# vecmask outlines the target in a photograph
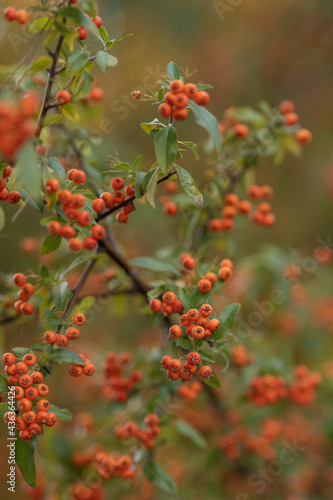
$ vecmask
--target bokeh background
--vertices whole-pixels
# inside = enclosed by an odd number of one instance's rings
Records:
[[[252,226],[237,235],[241,255],[251,254],[259,249],[262,242],[276,243],[286,248],[297,248],[304,256],[311,255],[319,237],[326,239],[332,230],[333,162],[332,153],[333,79],[332,53],[333,45],[333,5],[331,0],[282,0],[278,2],[259,0],[222,1],[206,0],[145,0],[141,3],[130,0],[101,0],[99,4],[100,14],[111,38],[118,38],[130,33],[134,35],[115,47],[113,51],[120,63],[105,76],[96,75],[105,95],[102,107],[103,124],[97,122],[93,132],[96,137],[96,160],[103,166],[108,156],[118,153],[122,160],[132,162],[137,154],[142,154],[147,170],[154,161],[151,143],[139,126],[142,121],[148,122],[156,116],[156,107],[130,98],[130,92],[137,89],[150,93],[154,83],[164,71],[170,60],[194,73],[192,81],[212,83],[210,110],[221,120],[225,109],[231,106],[255,105],[263,99],[274,105],[285,99],[293,100],[302,125],[313,132],[314,139],[299,158],[287,157],[279,166],[268,160],[263,168],[258,170],[256,182],[272,184],[276,190],[273,205],[278,222],[269,232]],[[1,272],[6,273],[36,268],[36,255],[22,252],[22,238],[28,235],[42,241],[45,234],[39,223],[40,216],[26,208],[15,221],[10,222],[18,208],[5,205],[7,222],[0,238]],[[161,209],[154,212],[149,206],[140,205],[136,215],[121,233],[121,244],[128,256],[146,254],[169,245],[177,230],[177,220],[165,220],[160,224]],[[129,341],[140,343],[134,338],[133,325],[121,316],[123,306],[120,300],[96,317],[94,325],[100,336],[101,349],[126,347]],[[33,42],[25,27],[15,26],[0,20],[0,65],[18,63]],[[37,322],[29,322],[28,326],[11,325],[1,330],[1,345],[6,352],[14,345],[26,345],[39,339]],[[206,137],[205,132],[190,119],[177,127],[183,140],[193,139],[201,146]],[[198,176],[206,168],[203,157],[199,162],[186,159],[184,164]],[[53,379],[51,386],[59,405],[63,406],[60,376]],[[121,320],[122,334],[114,345],[114,336]],[[27,2],[14,1],[13,5],[18,8],[27,8]],[[144,231],[145,239],[139,237],[149,224],[150,230]],[[0,2],[1,9],[8,6],[8,2]],[[131,307],[136,308],[134,299]]]

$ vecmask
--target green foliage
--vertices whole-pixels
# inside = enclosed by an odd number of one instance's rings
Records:
[[[150,481],[156,485],[160,489],[168,493],[174,494],[177,493],[177,487],[175,483],[171,477],[167,474],[163,470],[159,465],[154,462],[146,462],[144,466],[144,473]]]

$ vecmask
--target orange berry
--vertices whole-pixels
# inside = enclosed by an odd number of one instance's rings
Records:
[[[301,129],[296,132],[296,138],[299,143],[303,145],[305,145],[309,144],[312,140],[313,137],[311,131],[310,131],[307,129]]]
[[[31,374],[31,375],[34,384],[40,384],[43,380],[43,374],[41,372],[37,371],[36,371]]]
[[[158,299],[152,299],[149,303],[149,308],[154,312],[159,312],[162,308],[162,304],[160,300]]]
[[[16,286],[22,287],[26,282],[26,277],[21,273],[16,273],[13,277],[13,281]]]
[[[280,107],[279,108],[282,114],[287,114],[293,112],[295,108],[294,109],[294,105],[291,101],[287,100],[285,100],[280,103]]]
[[[198,283],[198,287],[199,291],[203,293],[207,293],[211,290],[212,286],[212,282],[206,279],[201,279]]]
[[[36,363],[36,357],[35,355],[31,353],[27,353],[23,358],[23,362],[24,362],[29,366],[34,366]]]
[[[83,242],[83,244],[84,248],[88,250],[92,250],[92,249],[96,248],[97,244],[98,244],[96,239],[91,237],[86,237]]]
[[[169,336],[172,338],[176,339],[181,337],[182,335],[182,329],[181,327],[177,325],[174,325],[170,327],[169,332]]]
[[[48,225],[47,224],[47,229],[49,233],[55,235],[60,233],[62,227],[60,222],[58,221],[50,221]]]
[[[49,344],[53,344],[55,343],[57,338],[57,334],[53,331],[46,331],[44,335],[44,341]]]
[[[221,267],[218,274],[220,279],[224,281],[229,280],[232,276],[232,270],[230,267],[224,266],[222,267]]]
[[[171,116],[172,112],[172,107],[169,103],[165,102],[164,102],[160,104],[158,108],[158,112],[162,117],[166,118]]]
[[[186,119],[188,115],[188,112],[186,108],[184,107],[182,108],[177,108],[173,109],[172,114],[173,118],[177,121],[182,121]]]
[[[98,29],[99,28],[102,26],[102,20],[100,16],[96,16],[92,18],[92,20]]]
[[[211,367],[204,365],[206,366],[202,366],[199,371],[199,376],[202,378],[209,379],[212,375],[213,372]]]
[[[71,98],[70,92],[64,89],[57,92],[56,97],[57,102],[61,105],[64,105],[70,102]]]
[[[201,357],[199,353],[194,351],[192,352],[190,352],[187,357],[187,360],[190,365],[197,365],[200,363],[201,359]]]
[[[217,276],[213,273],[211,272],[209,272],[205,274],[204,279],[209,280],[212,284],[212,285],[216,284],[217,280]]]
[[[184,86],[184,90],[183,90],[186,95],[190,98],[194,99],[197,93],[197,87],[196,85],[192,83],[189,83]]]
[[[73,323],[78,326],[80,326],[84,324],[86,320],[86,318],[84,314],[82,313],[75,313],[73,317]]]
[[[8,201],[12,204],[16,204],[21,200],[21,196],[19,192],[17,191],[13,191],[8,194]],[[3,188],[2,192],[5,191]]]
[[[251,203],[247,200],[240,200],[237,207],[239,212],[240,213],[246,215],[251,211],[252,207]]]
[[[162,368],[167,369],[169,369],[170,362],[171,362],[173,358],[171,356],[167,355],[162,358],[161,363]]]
[[[183,91],[185,86],[183,82],[179,79],[174,79],[176,80],[171,81],[170,85],[170,89],[172,93],[176,94]]]
[[[86,29],[83,27],[79,27],[75,30],[78,32],[78,38],[79,40],[83,40],[87,38],[88,33]]]
[[[189,99],[185,93],[181,92],[175,95],[174,105],[178,108],[183,108],[187,106],[189,101]]]
[[[175,302],[177,298],[175,294],[176,293],[170,292],[172,291],[168,291],[163,294],[162,299],[165,304],[171,305]]]
[[[10,22],[15,20],[16,18],[17,12],[15,8],[13,7],[8,7],[4,9],[4,16],[8,19],[6,20],[10,21]]]
[[[18,10],[16,13],[16,19],[19,23],[23,25],[27,23],[30,17],[29,13],[27,11],[23,10]]]
[[[66,331],[66,335],[67,339],[71,340],[75,340],[79,337],[80,333],[78,328],[74,327],[69,327]]]
[[[104,200],[100,198],[95,198],[97,199],[93,200],[92,205],[93,210],[98,213],[102,212],[105,206],[105,202]]]
[[[49,393],[49,388],[46,384],[42,383],[37,385],[37,389],[39,396],[44,397]]]
[[[233,130],[236,136],[240,138],[245,138],[247,137],[249,132],[248,127],[242,124],[236,124],[233,128]]]
[[[93,226],[92,225],[91,233],[93,238],[97,240],[101,240],[105,237],[106,231],[104,227],[104,226],[98,224]]]
[[[204,304],[200,306],[200,313],[205,319],[213,313],[213,307],[209,304]]]
[[[2,357],[2,359],[5,365],[9,366],[14,364],[15,362],[15,355],[12,353],[5,353]]]
[[[78,238],[71,238],[69,241],[69,247],[72,251],[76,252],[81,250],[83,245],[81,240]]]
[[[67,346],[69,342],[68,338],[65,335],[61,334],[57,336],[56,343],[58,346],[62,348]]]
[[[210,99],[210,97],[208,93],[204,91],[197,91],[197,92],[194,98],[195,102],[200,106],[205,106],[209,103]]]

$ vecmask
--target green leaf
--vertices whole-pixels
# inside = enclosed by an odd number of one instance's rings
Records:
[[[234,324],[235,319],[240,309],[240,304],[236,303],[228,306],[222,311],[219,317],[220,325],[218,332],[222,333],[222,335],[231,329]]]
[[[42,343],[35,343],[30,346],[30,349],[34,351],[43,352],[50,352],[53,350],[53,346],[48,344]]]
[[[56,307],[59,311],[64,311],[69,300],[72,294],[71,291],[69,284],[65,281],[64,282],[58,285],[54,285],[50,290],[49,295]]]
[[[36,444],[35,440],[28,441],[22,440],[19,436],[19,432],[17,429],[15,436],[16,437],[15,456],[16,463],[21,473],[23,478],[27,484],[33,488],[37,487],[35,458]]]
[[[22,359],[24,355],[30,352],[30,349],[25,347],[13,347],[12,350],[18,358]]]
[[[64,116],[70,120],[76,123],[78,123],[80,119],[79,114],[75,106],[71,103],[67,103],[66,105],[62,105],[60,108],[61,112],[63,115]]]
[[[33,208],[42,213],[44,206],[44,201],[42,189],[42,173],[39,161],[39,158],[32,143],[28,142],[19,151],[17,162],[11,173],[8,191],[18,190],[26,203],[30,205],[29,200],[31,200]]]
[[[54,314],[49,314],[51,315],[46,315],[44,318],[46,322],[53,326],[59,326],[63,325],[63,319],[58,316]]]
[[[43,213],[45,207],[43,193],[44,192],[40,191],[40,196],[33,199],[25,190],[24,188],[19,188],[18,191],[20,192],[22,200],[29,206],[40,213]]]
[[[151,257],[139,257],[128,262],[133,266],[134,266],[158,272],[170,272],[176,275],[181,276],[177,268],[171,264]]]
[[[196,121],[198,125],[206,129],[212,139],[215,149],[218,154],[220,150],[222,145],[222,138],[219,127],[219,123],[213,114],[208,111],[205,107],[197,105],[194,101],[190,100],[189,102],[189,106],[193,113]]]
[[[178,66],[172,61],[168,63],[167,69],[167,73],[169,77],[173,80],[176,79],[180,79],[180,72]]]
[[[43,242],[42,247],[40,251],[41,255],[45,255],[55,251],[60,246],[62,239],[60,234],[56,234],[58,235],[48,235]]]
[[[45,28],[46,28],[50,29],[52,25],[52,18],[48,17],[39,17],[39,18],[32,21],[28,28],[28,32],[33,33],[37,33],[41,31]]]
[[[79,70],[84,67],[84,66],[88,61],[90,54],[89,52],[80,50],[73,50],[69,55],[67,61],[66,75],[69,77],[73,76]]]
[[[216,363],[216,359],[214,357],[207,353],[201,350],[198,350],[200,351],[196,351],[200,354],[202,361],[204,361],[210,363]]]
[[[60,365],[69,365],[76,364],[84,366],[85,362],[77,353],[66,348],[58,348],[60,349],[53,350],[53,352],[48,356],[47,361],[50,362]]]
[[[96,64],[102,73],[107,73],[110,67],[115,67],[118,63],[118,62],[117,58],[111,55],[104,51],[98,51],[96,57]]]
[[[52,404],[50,404],[50,412],[52,412],[57,416],[58,420],[65,421],[71,421],[73,417],[72,416],[71,412],[67,409],[61,409]]]
[[[191,341],[185,338],[179,338],[175,340],[175,343],[182,348],[187,350],[191,350],[193,349],[193,345]]]
[[[107,31],[104,27],[105,26],[100,26],[99,31],[101,37],[105,43],[109,41],[109,37]]]
[[[177,493],[177,487],[175,483],[171,477],[167,474],[165,472],[159,465],[153,462],[146,462],[143,469],[144,473],[149,480],[159,488],[165,492],[174,494]]]
[[[130,164],[126,162],[121,162],[117,164],[112,167],[114,168],[125,171],[132,172],[132,168]]]
[[[8,392],[8,383],[7,378],[2,375],[0,375],[0,393],[4,393]]]
[[[220,379],[215,375],[217,374],[213,374],[209,379],[210,380],[204,379],[203,378],[203,382],[207,385],[213,388],[215,388],[217,389],[221,387],[221,383]]]
[[[238,120],[242,122],[245,122],[252,123],[258,126],[262,126],[265,125],[265,117],[259,112],[249,107],[244,107],[240,108],[236,108],[236,109],[232,111],[232,117],[234,117]]]
[[[159,167],[157,167],[152,171],[153,173],[150,178],[148,184],[146,188],[146,198],[153,208],[156,208],[155,201],[155,195],[157,187],[158,175],[159,171]]]
[[[179,179],[184,190],[192,199],[200,205],[202,205],[203,201],[203,197],[196,185],[193,178],[192,177],[188,171],[181,167],[177,165],[176,164],[176,168],[179,178]]]
[[[150,134],[151,131],[157,129],[158,127],[157,128],[158,124],[160,126],[164,125],[156,118],[150,122],[147,122],[141,123],[141,128],[148,134]]]
[[[188,290],[185,288],[181,288],[179,291],[179,298],[181,301],[186,311],[192,308],[193,308],[193,302],[192,297]]]
[[[73,308],[72,313],[73,315],[78,312],[85,313],[90,309],[95,302],[96,301],[96,297],[92,296],[87,296],[89,297],[86,297],[79,303]]]
[[[169,125],[165,127],[158,132],[154,140],[154,144],[155,152],[158,164],[165,175],[172,167],[176,159],[177,155],[178,146],[177,137],[177,132],[175,128]]]
[[[109,49],[115,45],[123,41],[132,36],[133,36],[133,33],[131,33],[124,36],[119,39],[110,41],[108,41],[106,45],[107,49]]]
[[[58,176],[60,179],[65,180],[67,179],[66,172],[63,166],[59,160],[55,157],[51,157],[50,159],[50,163],[52,168]]]
[[[36,59],[36,60],[32,65],[30,71],[32,75],[33,75],[38,72],[47,68],[51,65],[52,60],[51,57],[47,56],[41,56]]]
[[[200,448],[204,449],[207,445],[207,443],[202,434],[189,424],[183,420],[179,419],[180,420],[176,420],[173,424],[177,431],[183,436],[191,440],[194,444]]]
[[[5,225],[5,214],[3,209],[0,205],[0,230],[1,232]]]
[[[141,190],[141,185],[143,181],[146,174],[145,172],[140,171],[136,173],[135,180],[135,195],[137,199],[143,198],[142,197],[144,193],[142,189]]]
[[[198,153],[198,145],[191,141],[186,141],[184,142],[179,143],[183,145],[184,145],[188,148],[194,153],[196,160],[198,160],[200,159]]]
[[[44,279],[48,279],[49,277],[49,273],[48,269],[45,265],[41,265],[40,272],[41,277]]]

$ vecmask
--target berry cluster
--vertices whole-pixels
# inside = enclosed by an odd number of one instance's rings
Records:
[[[254,362],[254,358],[253,354],[247,352],[247,351],[244,345],[233,346],[233,359],[234,363],[238,366],[246,366],[251,364]]]
[[[6,7],[4,11],[4,17],[10,22],[15,21],[15,20],[19,22],[19,24],[23,24],[22,25],[27,23],[30,17],[29,13],[25,10],[17,10],[13,7]]]
[[[11,168],[12,167],[8,166],[3,170],[1,181],[0,179],[0,200],[3,201],[7,201],[7,200],[12,204],[16,204],[21,200],[21,196],[19,192],[17,191],[13,191],[9,192],[7,188],[7,182],[9,179],[11,172]]]
[[[275,376],[268,374],[261,377],[254,377],[251,382],[251,388],[248,394],[249,399],[254,402],[258,406],[263,406],[274,403],[281,399],[288,397],[288,391],[284,377],[280,376]]]
[[[16,273],[13,277],[13,281],[16,286],[20,287],[18,294],[19,300],[14,303],[14,307],[19,314],[30,315],[33,313],[34,309],[33,303],[29,302],[30,297],[34,294],[35,289],[33,285],[26,282],[26,276],[22,273]]]
[[[53,194],[58,193],[58,201],[61,205],[62,211],[71,223],[62,225],[59,220],[54,220],[50,221],[47,227],[48,232],[53,235],[59,234],[69,241],[69,247],[72,251],[76,252],[81,250],[83,246],[88,250],[94,249],[97,245],[99,240],[103,239],[105,235],[105,228],[97,223],[91,227],[90,236],[86,236],[83,241],[77,236],[77,231],[72,224],[75,223],[82,227],[90,226],[93,217],[89,211],[83,209],[86,203],[86,199],[84,195],[80,193],[73,193],[67,189],[59,191],[60,185],[56,179],[50,179],[46,182],[45,191]],[[71,169],[68,173],[68,179],[72,181],[77,185],[83,184],[86,179],[86,173],[76,169]]]
[[[162,297],[162,301],[158,299],[152,299],[149,303],[149,308],[155,313],[162,311],[164,316],[169,316],[175,313],[182,313],[184,309],[183,305],[180,299],[178,299],[175,293],[171,291],[166,291]]]
[[[307,405],[311,403],[315,400],[315,389],[320,385],[321,381],[321,377],[320,373],[316,372],[311,372],[305,365],[300,365],[295,367],[294,374],[297,380],[289,386],[290,396],[292,400],[296,403],[300,405]]]
[[[80,365],[76,364],[72,365],[69,371],[70,375],[74,377],[78,377],[82,375],[82,374],[86,376],[92,376],[95,372],[95,367],[91,361],[90,359],[86,358],[83,354],[79,354],[80,358],[81,357],[85,363],[85,365]]]
[[[201,392],[203,388],[201,382],[197,381],[194,381],[187,385],[181,385],[178,389],[177,393],[189,402],[192,402],[196,400],[198,396],[199,392]]]
[[[167,371],[167,375],[170,380],[174,381],[180,379],[185,382],[186,381],[190,381],[197,370],[198,366],[201,362],[201,357],[199,353],[195,351],[191,351],[187,356],[185,363],[184,363],[179,359],[175,358],[175,359],[168,355],[164,356],[161,361],[161,366]],[[206,365],[202,365],[200,368],[198,373],[201,378],[209,379],[213,373],[212,368]],[[199,326],[194,328],[197,330],[205,330]]]
[[[160,104],[158,111],[161,116],[165,118],[171,117],[178,121],[182,121],[186,119],[188,115],[188,111],[187,107],[190,99],[193,99],[198,106],[206,106],[210,100],[209,94],[203,90],[199,90],[195,84],[191,83],[184,84],[182,80],[177,79],[172,81],[171,80],[169,87],[170,91],[164,95],[164,102]]]
[[[233,193],[225,195],[224,202],[224,206],[222,210],[222,219],[214,218],[209,220],[208,225],[208,230],[211,232],[230,231],[234,226],[234,219],[238,214],[245,215],[249,215],[252,210],[252,206],[251,202],[245,199],[239,201],[239,197]],[[271,212],[271,205],[267,202],[263,202],[258,204],[254,212],[252,212],[251,217],[254,223],[266,226],[272,226],[275,222],[275,217]],[[264,186],[260,187],[255,185],[249,187],[247,194],[252,200],[260,198],[268,199],[273,196],[273,189],[269,186]]]
[[[159,417],[155,414],[147,414],[144,420],[145,428],[140,428],[136,423],[132,421],[128,422],[124,425],[116,426],[114,431],[116,436],[119,440],[123,440],[131,438],[134,438],[138,440],[143,448],[150,449],[155,448],[155,442],[156,438],[160,435],[160,421]]]
[[[108,480],[115,476],[119,476],[123,479],[130,480],[134,478],[134,470],[135,469],[131,468],[133,462],[132,458],[128,455],[122,455],[121,453],[115,452],[109,453],[104,451],[100,451],[96,453],[95,458],[93,463],[96,468],[98,473],[103,480]],[[80,496],[80,500],[83,498]]]
[[[68,492],[69,496],[71,500],[103,500],[103,492],[101,487],[98,483],[94,484],[90,483],[89,485],[85,484],[82,482],[79,482],[72,484]]]
[[[16,153],[26,140],[33,135],[35,127],[33,117],[38,110],[39,102],[39,96],[37,92],[30,90],[23,94],[19,102],[8,101],[0,100],[0,128],[1,132],[0,137],[0,151],[5,159],[11,162],[15,160]]]
[[[137,370],[131,370],[127,377],[124,373],[124,369],[131,361],[131,357],[129,353],[125,352],[118,354],[114,352],[109,352],[106,357],[105,370],[106,385],[104,383],[102,388],[104,397],[110,400],[117,400],[120,402],[124,402],[127,400],[130,393],[141,380],[142,376],[141,372]]]
[[[77,313],[73,315],[72,321],[76,326],[69,326],[66,330],[65,334],[60,333],[49,330],[50,331],[45,332],[44,336],[44,340],[47,344],[51,344],[51,345],[56,343],[58,347],[63,348],[67,346],[70,340],[74,341],[78,339],[80,332],[77,326],[80,326],[84,325],[86,319],[84,314],[80,313]]]
[[[198,288],[201,293],[209,293],[214,285],[215,285],[219,277],[222,281],[226,281],[232,278],[233,268],[234,267],[233,262],[229,259],[223,259],[220,264],[218,273],[218,277],[215,273],[211,272],[206,273],[202,279],[197,283]]]
[[[43,374],[39,371],[34,370],[36,363],[36,356],[31,353],[26,354],[23,359],[15,364],[16,359],[14,354],[10,353],[5,353],[2,358],[5,365],[5,373],[9,376],[8,383],[9,387],[15,386],[15,398],[17,402],[16,426],[19,430],[21,439],[26,440],[30,440],[33,436],[41,433],[43,424],[50,427],[56,424],[57,418],[55,414],[49,411],[50,407],[50,403],[45,398],[49,392],[49,388],[43,381]],[[11,417],[11,412],[7,412],[4,417],[6,423]]]
[[[108,192],[104,192],[101,196],[101,200],[104,201],[104,205],[99,201],[95,200],[93,207],[96,212],[102,212],[103,208],[111,209],[120,204],[126,201],[126,194],[129,198],[134,195],[135,191],[134,187],[129,183],[125,188],[125,192],[122,191],[124,187],[124,181],[121,177],[116,177],[111,180],[110,185],[113,191],[112,193]],[[122,209],[117,212],[116,219],[118,223],[126,223],[129,217],[129,214],[135,209],[131,203],[127,203]]]
[[[297,125],[299,121],[299,117],[295,112],[295,108],[293,103],[289,100],[285,100],[280,103],[279,109],[283,117],[283,123],[288,126],[292,126]],[[295,131],[295,136],[297,140],[300,144],[305,145],[309,144],[312,140],[312,133],[307,129],[302,128]]]

